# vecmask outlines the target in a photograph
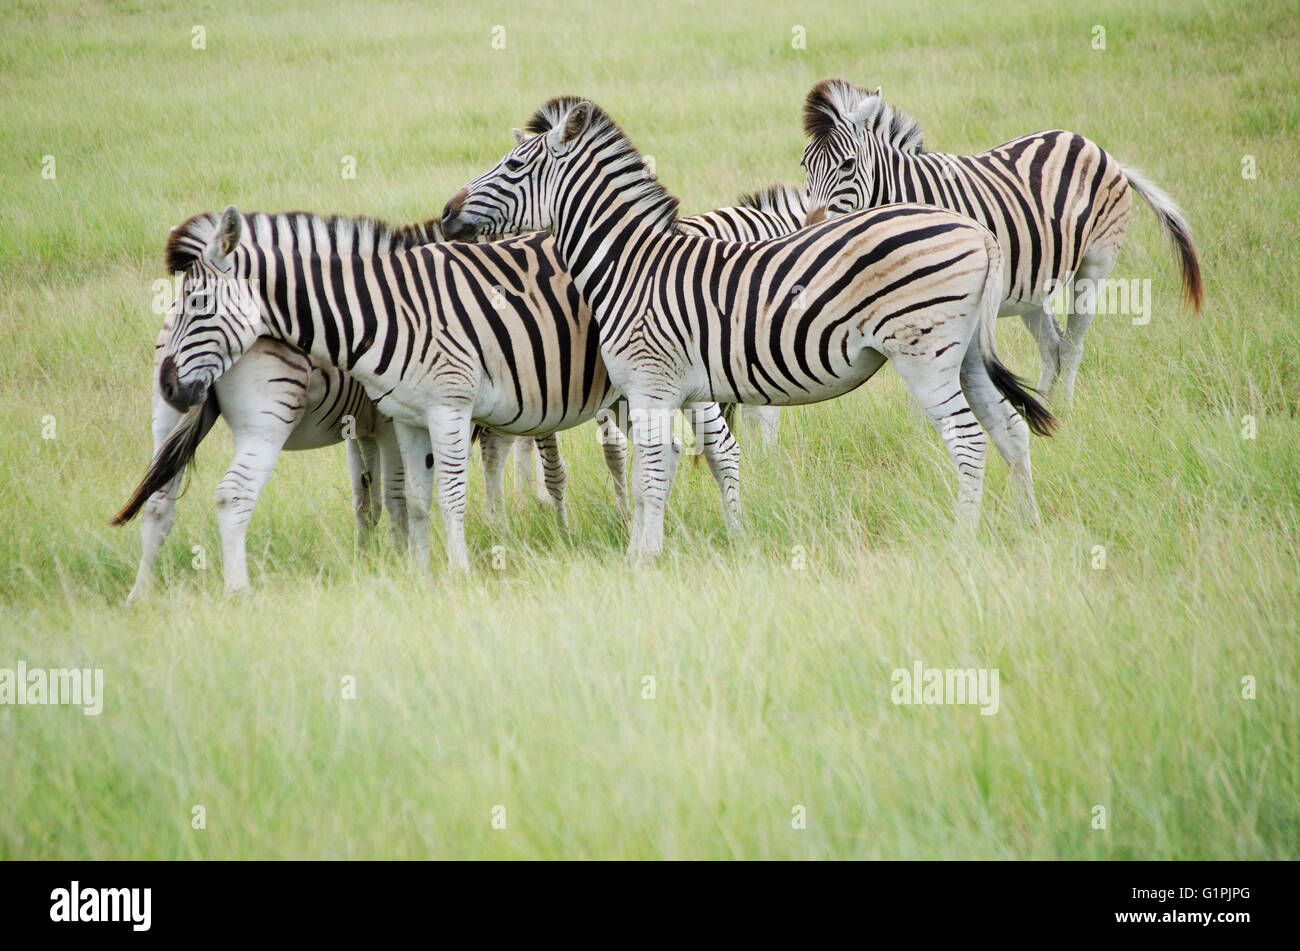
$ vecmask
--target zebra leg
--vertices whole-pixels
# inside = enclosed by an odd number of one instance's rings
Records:
[[[1035,496],[1029,450],[1030,433],[1027,423],[996,388],[980,355],[977,346],[972,344],[966,353],[961,370],[961,388],[980,424],[992,440],[997,450],[1010,467],[1027,521],[1036,528],[1041,524]]]
[[[536,444],[543,467],[543,480],[547,491],[554,506],[559,527],[564,531],[568,532],[568,523],[565,502],[565,493],[567,486],[567,469],[558,448],[557,434],[553,434],[537,437]]]
[[[504,513],[504,474],[507,461],[516,442],[515,437],[485,428],[481,430],[479,439],[483,461],[487,515],[494,520],[501,518]]]
[[[427,429],[394,420],[393,424],[401,452],[406,479],[405,488],[409,551],[413,562],[418,569],[427,570],[429,565],[429,524],[434,478],[434,457]]]
[[[245,592],[249,587],[246,553],[247,528],[260,493],[269,479],[275,462],[293,427],[279,425],[235,429],[235,456],[224,477],[216,488],[215,497],[221,540],[226,594]]]
[[[154,493],[142,508],[140,515],[141,558],[135,582],[125,602],[128,607],[145,597],[153,586],[157,556],[174,523],[176,496],[182,476],[178,476],[162,490]],[[155,455],[182,416],[163,399],[157,387],[157,373],[155,373],[151,428],[153,437]]]
[[[633,545],[638,544],[637,540],[641,537],[644,512],[643,498],[637,488],[634,454],[633,481],[629,550],[629,555]],[[623,438],[624,448],[628,445],[632,431],[630,408],[626,399],[620,399],[616,404],[616,412],[615,422]]]
[[[347,457],[352,491],[358,546],[365,547],[379,518],[380,502],[378,496],[379,484],[379,448],[375,439],[369,436],[345,439]]]
[[[532,446],[532,437],[521,437],[515,441],[512,448],[514,452],[515,484],[516,491],[531,494],[534,486],[534,475],[530,458]]]
[[[546,485],[546,466],[541,451],[540,441],[542,437],[537,437],[532,440],[532,450],[530,454],[533,462],[534,474],[534,479],[533,483],[536,487],[536,498],[542,502],[549,502],[553,499]]]
[[[626,521],[629,517],[628,496],[626,482],[627,440],[625,435],[619,428],[613,411],[606,409],[598,412],[596,416],[605,462],[613,479],[616,509],[620,518]]]
[[[958,484],[957,495],[958,521],[973,530],[978,527],[982,495],[987,437],[963,392],[958,367],[937,367],[933,358],[895,353],[891,362],[944,441],[957,472]],[[968,349],[977,349],[976,341],[971,339]]]
[[[465,404],[457,405],[438,404],[428,410],[428,426],[435,464],[439,505],[443,519],[449,565],[454,570],[469,572],[469,565],[464,526],[466,502],[466,480],[472,430],[470,407]]]
[[[1054,313],[1049,303],[1045,301],[1040,308],[1022,314],[1022,321],[1034,337],[1038,346],[1042,367],[1037,387],[1039,391],[1045,394],[1049,392],[1055,384],[1060,372],[1060,366],[1062,335]]]
[[[656,556],[662,553],[665,511],[681,449],[672,432],[672,424],[677,405],[664,399],[629,394],[630,417],[634,450],[634,498],[640,519],[634,519],[634,531],[628,549],[628,557],[635,559],[641,556]]]
[[[1114,264],[1115,256],[1114,252],[1097,252],[1091,249],[1085,254],[1075,281],[1076,288],[1083,281],[1092,287],[1093,293],[1073,294],[1071,308],[1061,346],[1061,367],[1059,385],[1062,405],[1068,408],[1072,406],[1076,375],[1082,359],[1084,338],[1094,316],[1097,295],[1101,292],[1101,284],[1109,275]]]
[[[775,406],[753,405],[755,406],[744,406],[741,411],[748,410],[757,420],[760,433],[760,443],[764,449],[774,449],[778,442],[781,413],[781,407]]]
[[[545,476],[543,463],[537,449],[536,438],[525,436],[517,439],[515,443],[515,481],[516,489],[524,494],[531,495],[541,501],[550,501],[550,497],[545,487]]]
[[[739,488],[740,449],[725,421],[719,404],[711,402],[690,403],[690,415],[693,420],[695,435],[710,470],[721,491],[723,516],[728,533],[734,535],[743,534]]]
[[[379,446],[380,464],[383,477],[383,502],[389,517],[390,531],[394,545],[400,550],[406,550],[408,533],[405,482],[406,478],[403,456],[392,421],[376,413],[377,418],[375,438]]]

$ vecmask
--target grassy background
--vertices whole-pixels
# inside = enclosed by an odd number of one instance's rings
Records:
[[[407,3],[299,12],[272,4],[6,3],[0,29],[0,666],[102,666],[108,699],[98,719],[69,708],[0,706],[0,857],[870,857],[1297,858],[1300,829],[1297,554],[1300,366],[1295,262],[1298,25],[1291,2],[914,3],[898,2],[749,5],[570,4],[562,16],[531,4],[482,4],[470,11]],[[479,481],[471,494],[472,579],[418,578],[390,551],[354,552],[343,449],[285,455],[263,497],[249,540],[255,594],[224,601],[211,491],[230,458],[228,433],[213,431],[161,562],[160,596],[133,613],[120,608],[138,560],[138,534],[105,525],[147,463],[150,359],[159,319],[149,308],[167,228],[200,209],[309,209],[413,220],[435,215],[450,193],[509,147],[509,132],[549,95],[577,91],[602,103],[632,134],[691,213],[777,178],[797,180],[802,96],[827,74],[874,84],[924,124],[930,148],[970,152],[1041,127],[1079,130],[1162,183],[1183,205],[1196,233],[1209,292],[1201,318],[1178,313],[1174,261],[1146,208],[1137,209],[1114,277],[1152,279],[1153,322],[1095,321],[1073,411],[1058,437],[1034,445],[1043,530],[1021,527],[1001,460],[991,459],[982,530],[974,546],[950,538],[953,479],[937,436],[922,427],[892,372],[840,401],[787,412],[780,450],[745,454],[746,538],[727,541],[705,467],[686,466],[673,497],[663,562],[631,571],[592,428],[567,433],[574,531],[565,539],[537,503],[515,495],[504,529],[485,522]],[[915,663],[1000,668],[1001,711],[892,705],[889,673]],[[1036,377],[1036,349],[1010,320],[999,333],[1007,362]],[[209,569],[191,568],[191,546],[206,546]],[[207,829],[190,828],[193,805],[207,807]],[[807,830],[791,829],[793,806],[807,808]],[[357,678],[357,699],[341,699],[342,677]],[[491,570],[491,546],[505,547],[505,570]],[[341,178],[344,155],[357,157],[356,180]],[[490,48],[495,24],[506,27],[506,50]],[[1107,829],[1092,829],[1093,806],[1107,808]],[[206,27],[206,50],[191,48],[194,25]],[[490,826],[495,805],[506,806],[507,829]],[[1257,699],[1242,699],[1242,677],[1256,678]]]

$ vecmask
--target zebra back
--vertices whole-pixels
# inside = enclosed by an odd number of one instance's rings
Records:
[[[723,208],[678,220],[675,226],[680,233],[734,241],[754,241],[783,236],[797,230],[802,226],[808,210],[806,192],[796,187],[777,183],[756,192],[743,195],[735,206]]]
[[[879,89],[871,93],[840,80],[823,80],[810,91],[804,106],[804,130],[810,139],[803,158],[813,213],[841,214],[896,203],[914,202],[949,209],[978,221],[995,234],[1005,254],[1004,301],[1037,304],[1078,271],[1095,241],[1116,245],[1130,210],[1124,171],[1100,146],[1077,134],[1056,130],[1028,134],[977,154],[965,156],[923,151],[920,125],[883,101]]]
[[[380,219],[337,215],[326,216],[302,211],[276,213],[252,212],[242,215],[244,243],[264,250],[308,247],[315,253],[373,254],[406,249],[445,240],[440,220],[435,218],[403,225],[393,225]],[[201,254],[216,231],[220,216],[219,212],[205,211],[192,216],[171,230],[164,252],[164,262],[169,274],[183,274]],[[170,335],[174,320],[170,310],[165,317],[157,343],[160,350]]]

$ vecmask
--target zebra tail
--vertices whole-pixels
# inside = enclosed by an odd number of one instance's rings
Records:
[[[189,411],[179,422],[157,452],[144,476],[120,511],[110,520],[109,525],[119,526],[131,521],[152,495],[164,489],[193,463],[198,446],[214,424],[220,412],[214,392],[210,389],[205,402]]]
[[[1162,189],[1135,169],[1121,168],[1130,186],[1151,207],[1168,236],[1181,263],[1184,293],[1187,300],[1192,306],[1194,315],[1201,312],[1203,300],[1203,285],[1199,263],[1190,228],[1173,199]]]
[[[1059,422],[1046,406],[1035,397],[1038,391],[1020,379],[1000,361],[997,353],[994,332],[1003,294],[1003,255],[995,237],[986,231],[984,237],[988,262],[984,288],[978,309],[978,348],[986,369],[995,387],[1027,421],[1031,431],[1040,436],[1051,436]]]

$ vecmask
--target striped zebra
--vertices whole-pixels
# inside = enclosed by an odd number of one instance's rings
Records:
[[[813,403],[849,392],[891,361],[939,431],[958,471],[958,514],[967,524],[978,524],[987,430],[1011,466],[1032,517],[1036,518],[1025,419],[1039,432],[1049,431],[1055,420],[997,359],[992,330],[1002,287],[1002,255],[992,234],[977,223],[941,209],[907,204],[857,213],[766,241],[739,243],[677,233],[677,201],[664,190],[621,129],[592,103],[565,96],[546,103],[528,123],[534,138],[523,139],[494,166],[453,195],[442,215],[444,231],[453,239],[481,232],[550,228],[559,259],[592,307],[609,376],[629,401],[634,451],[634,514],[629,556],[654,555],[662,550],[664,508],[678,460],[670,419],[677,406],[701,401],[750,402],[769,405]]]
[[[732,241],[756,241],[785,236],[803,227],[808,211],[806,190],[787,185],[773,184],[762,190],[743,195],[735,206],[677,220],[677,230],[681,233]],[[761,445],[767,448],[775,446],[779,437],[780,407],[773,405],[739,405],[739,420],[759,430]],[[737,404],[727,404],[722,408],[729,425],[736,414]]]
[[[246,535],[253,510],[280,451],[322,448],[342,441],[346,445],[359,543],[364,544],[378,522],[380,481],[394,541],[400,548],[407,544],[405,472],[393,422],[377,411],[362,385],[340,369],[271,338],[260,338],[213,386],[201,410],[186,417],[162,399],[157,373],[176,316],[172,307],[156,341],[152,417],[155,452],[147,473],[111,523],[119,525],[141,515],[142,557],[127,606],[137,601],[152,587],[156,558],[172,527],[181,476],[219,415],[227,421],[235,440],[234,460],[215,491],[227,593],[247,590]],[[395,228],[375,219],[293,213],[246,215],[244,235],[264,238],[269,248],[294,246],[306,229],[319,245],[349,245],[355,253],[382,252],[444,240],[437,219]],[[171,273],[184,273],[203,248],[218,219],[216,213],[202,213],[173,231],[166,262]],[[505,463],[514,437],[483,429],[481,439],[488,515],[501,513]],[[598,414],[606,462],[614,479],[616,504],[626,517],[626,442],[609,412]],[[554,434],[539,437],[541,491],[555,506],[558,519],[564,524],[564,466]],[[417,429],[410,436],[419,461],[428,458],[427,434]]]
[[[171,529],[182,472],[219,416],[225,417],[235,439],[235,456],[215,492],[226,592],[233,593],[249,588],[245,538],[254,507],[281,450],[307,450],[345,441],[359,542],[364,543],[378,521],[377,493],[382,475],[382,496],[396,543],[405,542],[406,518],[403,468],[392,423],[377,412],[362,388],[347,375],[312,360],[300,352],[268,340],[259,340],[217,384],[203,406],[177,427],[184,417],[162,401],[155,377],[152,423],[155,451],[149,470],[111,524],[122,525],[140,513],[142,554],[135,582],[125,602],[130,607],[152,588],[157,556]],[[168,323],[159,344],[160,351],[170,328]]]
[[[679,233],[736,241],[754,241],[787,235],[802,227],[808,212],[806,193],[803,189],[781,184],[773,184],[759,191],[742,195],[735,206],[726,207],[678,220],[676,226]],[[740,420],[758,429],[762,446],[771,448],[779,438],[780,407],[750,404],[739,407]],[[534,470],[529,461],[528,445],[526,438],[516,459],[516,484],[523,487],[534,484]],[[729,425],[736,414],[736,404],[729,404],[722,409]],[[540,458],[536,465],[540,473]]]
[[[837,78],[820,81],[807,96],[802,117],[810,141],[802,157],[809,187],[810,220],[898,202],[917,202],[944,207],[970,216],[993,231],[1007,257],[1001,314],[1019,314],[1036,338],[1043,364],[1038,389],[1051,394],[1058,385],[1062,403],[1071,405],[1086,332],[1096,312],[1096,292],[1113,270],[1127,227],[1134,191],[1151,206],[1180,258],[1185,296],[1198,314],[1204,297],[1199,263],[1188,224],[1170,196],[1137,171],[1124,168],[1096,144],[1079,135],[1060,130],[1031,133],[976,155],[963,156],[923,151],[920,125],[884,101],[879,87],[872,93]],[[1049,301],[1058,289],[1070,289],[1068,325],[1062,334]]]
[[[427,560],[427,512],[420,503],[432,495],[435,470],[450,565],[468,570],[464,530],[466,471],[474,424],[509,435],[547,435],[591,419],[618,399],[601,359],[590,311],[558,261],[550,235],[534,234],[483,244],[431,244],[360,255],[346,241],[328,242],[321,230],[305,225],[273,242],[260,233],[262,219],[247,220],[232,206],[215,221],[207,217],[193,219],[180,230],[203,248],[184,269],[185,287],[159,369],[160,394],[173,408],[188,413],[205,403],[211,388],[259,337],[273,337],[349,374],[374,398],[377,411],[392,418],[406,466],[409,535],[419,561]],[[738,452],[716,404],[697,406],[704,454],[721,489],[728,526],[739,525]],[[256,240],[243,239],[251,225]]]

